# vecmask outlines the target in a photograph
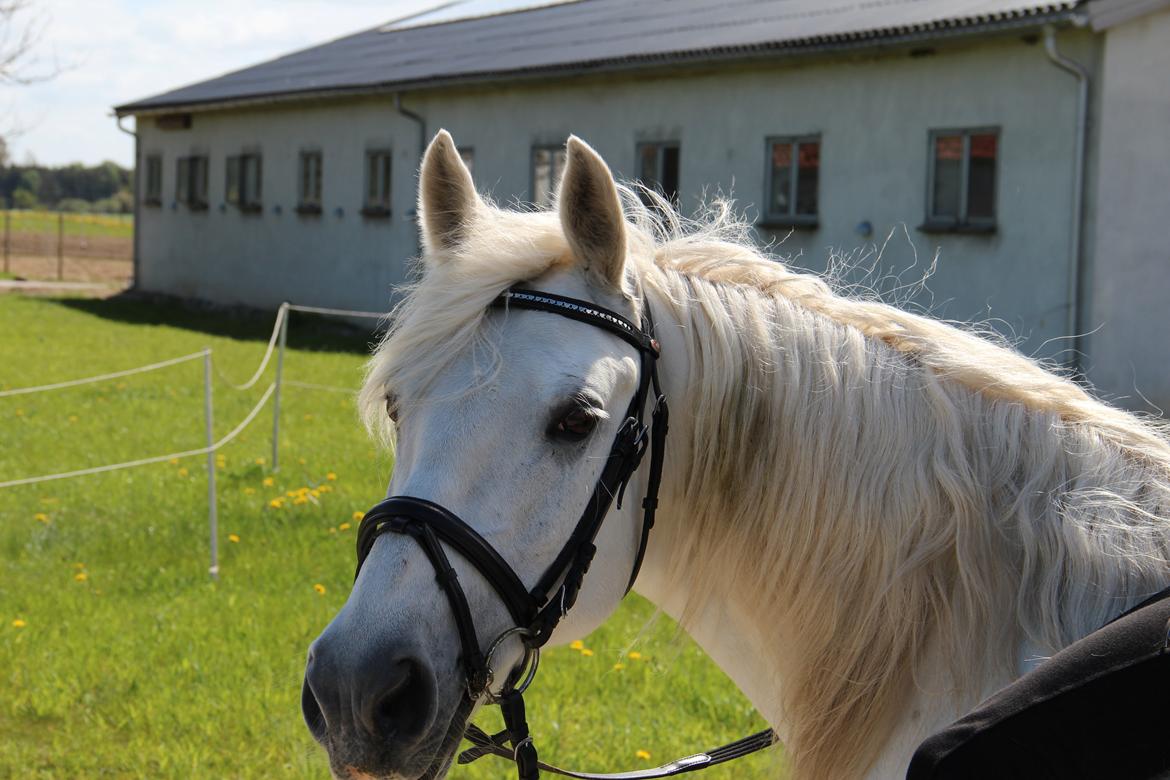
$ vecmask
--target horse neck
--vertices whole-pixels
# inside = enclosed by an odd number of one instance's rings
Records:
[[[1170,579],[1168,523],[1134,524],[1141,514],[1163,518],[1170,503],[1165,462],[1142,465],[1100,442],[1095,433],[1015,404],[991,401],[842,325],[783,300],[756,310],[732,290],[656,269],[648,293],[663,346],[662,373],[673,416],[661,518],[638,588],[682,623],[787,739],[798,776],[847,778],[901,759],[907,748],[1016,675],[1022,647],[1048,655],[1098,626]],[[903,715],[919,713],[912,726]]]

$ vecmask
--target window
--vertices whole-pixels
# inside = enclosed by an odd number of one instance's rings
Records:
[[[645,186],[660,193],[672,203],[678,205],[679,159],[680,152],[678,142],[651,142],[637,145],[637,168],[639,181]]]
[[[177,159],[176,194],[176,201],[187,205],[190,210],[205,210],[208,205],[207,193],[208,189],[208,157],[196,155]]]
[[[259,212],[261,208],[261,194],[262,168],[260,155],[255,153],[246,153],[227,157],[225,197],[227,202],[238,207],[241,212]]]
[[[471,147],[462,147],[457,150],[468,171],[474,174],[474,149]]]
[[[548,146],[534,146],[531,151],[532,169],[532,195],[531,202],[539,208],[546,209],[551,207],[557,186],[564,169],[567,157],[564,145]]]
[[[298,213],[307,214],[320,214],[322,210],[322,172],[323,160],[321,151],[301,151],[300,156]]]
[[[994,129],[931,131],[930,136],[930,149],[926,222],[921,229],[965,232],[992,232],[995,228],[996,163],[998,154],[998,131]]]
[[[362,215],[369,217],[390,217],[391,197],[391,152],[387,150],[373,150],[366,153],[366,195]]]
[[[817,225],[819,184],[820,136],[810,136],[769,138],[767,142],[768,160],[764,217],[764,224],[794,226],[813,226]]]
[[[145,157],[143,204],[150,206],[160,206],[162,201],[162,156],[156,154]]]

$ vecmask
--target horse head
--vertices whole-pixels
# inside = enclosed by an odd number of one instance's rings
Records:
[[[644,365],[638,348],[606,331],[553,313],[490,305],[515,284],[594,305],[636,324],[641,315],[627,267],[626,224],[614,179],[602,159],[582,141],[570,137],[556,214],[499,211],[481,198],[449,135],[442,130],[430,144],[421,167],[419,204],[424,243],[422,275],[397,312],[393,326],[374,359],[362,397],[364,407],[386,417],[396,444],[396,462],[387,495],[411,497],[452,516],[462,537],[478,535],[518,577],[524,592],[534,589],[564,551],[601,476],[636,395],[645,390]],[[528,631],[517,631],[517,618],[481,565],[449,540],[399,533],[373,535],[347,603],[310,648],[303,690],[303,714],[315,738],[326,748],[338,777],[439,777],[446,772],[473,709],[495,696],[525,661]],[[634,500],[612,511],[593,542],[598,551],[571,613],[550,632],[555,643],[581,636],[606,619],[626,592],[642,531]],[[469,616],[461,622],[447,586],[436,581],[448,562],[454,570]],[[479,652],[490,666],[491,679],[469,684],[467,659]]]

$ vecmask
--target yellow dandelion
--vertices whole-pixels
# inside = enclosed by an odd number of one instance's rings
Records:
[[[293,505],[300,505],[307,504],[310,500],[304,496],[298,495],[293,501]]]
[[[624,663],[618,662],[613,665],[613,669],[616,671],[620,671],[624,669],[625,667]]]
[[[296,493],[301,496],[305,496],[312,490],[308,487],[302,487],[297,489]]]
[[[284,504],[284,497],[279,497],[273,499],[269,501],[269,506],[276,509],[282,508]]]
[[[314,499],[320,497],[321,491],[317,489],[313,489],[309,491],[309,495]]]
[[[266,463],[266,459],[262,457],[260,457],[255,459],[255,461],[254,461],[256,465],[263,465]]]
[[[355,511],[352,515],[352,519],[356,521],[360,521],[364,517],[364,513],[360,511]]]
[[[68,420],[71,423],[76,423],[79,419],[77,415],[69,415]]]
[[[50,522],[50,518],[48,514],[41,512],[39,512],[33,515],[35,520],[44,524],[48,524]]]
[[[178,458],[172,458],[168,460],[169,465],[178,465],[180,461],[179,460]]]
[[[337,479],[337,475],[333,472],[330,472],[326,474],[326,479],[329,481],[334,481]]]
[[[325,586],[319,583],[313,585],[313,589],[320,595],[324,595],[326,591]]]
[[[87,572],[81,571],[74,574],[74,580],[78,582],[83,582],[87,581],[88,577]]]
[[[19,417],[24,416],[24,410],[19,408],[15,410],[15,415]]]
[[[306,465],[307,462],[305,458],[298,458],[298,463],[301,465]]]
[[[292,490],[288,491],[286,491],[286,496],[292,498],[297,496],[299,492]]]
[[[253,495],[256,493],[256,489],[252,487],[244,487],[243,491],[245,495]]]
[[[346,531],[351,528],[351,524],[347,522],[343,522],[337,527],[341,531]]]
[[[267,477],[262,480],[262,485],[266,487],[270,487],[274,485],[275,481],[273,477]]]
[[[327,493],[332,492],[333,488],[327,484],[323,484],[317,487],[317,491],[320,493]]]
[[[11,626],[18,629],[28,626],[25,620],[17,618],[12,621]]]
[[[186,477],[189,473],[187,467],[180,467],[177,472],[180,477]]]
[[[584,649],[584,644],[582,640],[575,640],[570,643],[569,647],[574,650],[580,650]]]
[[[580,651],[581,655],[587,657],[591,657],[594,655],[594,651],[588,648],[582,648]]]
[[[651,758],[651,754],[647,751],[643,749],[636,750],[635,756],[640,759],[644,760],[648,760]]]
[[[232,543],[239,543],[240,537],[236,534],[232,533],[228,535],[228,540]]]
[[[640,652],[636,651],[632,651],[628,653],[628,658],[632,660],[642,660],[643,656]]]

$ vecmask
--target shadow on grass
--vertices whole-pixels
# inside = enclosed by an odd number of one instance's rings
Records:
[[[103,299],[72,297],[48,298],[52,303],[109,320],[133,324],[161,325],[246,341],[267,341],[271,336],[277,310],[268,311],[242,307],[225,307],[181,299],[127,292]],[[330,352],[345,352],[367,356],[380,335],[382,323],[371,320],[368,328],[331,318],[300,312],[290,312],[287,346],[300,350]]]

